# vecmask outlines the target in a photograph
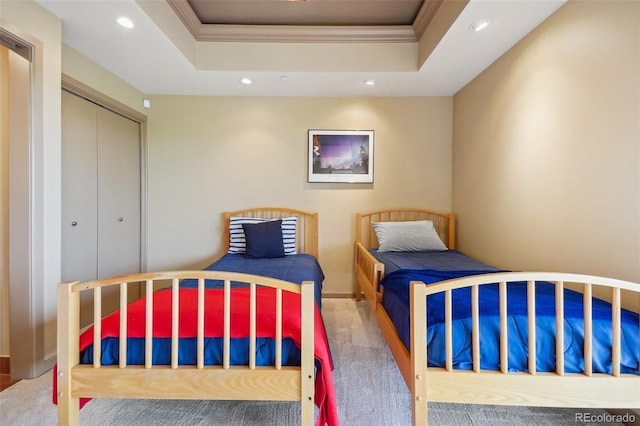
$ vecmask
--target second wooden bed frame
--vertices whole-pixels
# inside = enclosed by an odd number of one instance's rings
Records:
[[[315,363],[314,358],[314,282],[306,281],[300,285],[266,277],[238,273],[214,271],[172,271],[134,274],[82,283],[78,282],[61,283],[58,288],[57,385],[58,425],[77,425],[79,421],[79,398],[192,399],[300,401],[302,425],[314,424]],[[153,292],[155,282],[170,283],[175,292],[181,279],[197,279],[199,288],[203,289],[205,280],[215,279],[224,281],[226,288],[232,282],[246,282],[253,288],[259,285],[276,288],[276,324],[282,324],[282,305],[277,305],[283,290],[301,294],[301,365],[297,367],[283,366],[277,349],[274,366],[256,366],[251,360],[247,366],[229,366],[229,319],[228,303],[225,307],[224,353],[222,365],[203,365],[203,322],[205,308],[203,291],[199,291],[198,304],[198,365],[177,365],[178,336],[178,306],[172,306],[172,365],[151,365],[151,327],[146,330],[145,365],[126,365],[126,339],[120,339],[121,364],[116,366],[104,366],[100,364],[100,356],[94,356],[94,365],[79,364],[79,349],[81,293],[93,293],[93,323],[99,325],[102,315],[101,295],[104,290],[116,288],[120,294],[121,335],[126,335],[126,313],[128,288],[136,291],[142,282],[147,295]],[[295,215],[298,219],[296,244],[298,252],[317,255],[318,214],[288,208],[266,207],[223,213],[223,222],[226,231],[230,216],[260,217],[270,219]],[[100,326],[94,328],[94,354],[100,354]],[[152,306],[147,298],[146,324],[151,324]],[[253,291],[251,312],[252,322],[256,320],[256,299]],[[276,331],[276,348],[281,348],[282,335]],[[252,334],[248,339],[255,345],[256,335]],[[229,233],[225,233],[227,246]]]
[[[412,420],[414,425],[427,425],[427,401],[501,405],[598,408],[640,408],[640,374],[620,374],[620,353],[621,337],[620,310],[627,301],[632,303],[626,307],[637,312],[640,298],[640,284],[610,278],[558,272],[518,272],[487,274],[439,282],[426,286],[420,282],[412,282],[410,300],[411,324],[411,353],[402,343],[389,316],[381,304],[382,290],[378,283],[384,277],[384,265],[376,260],[368,250],[379,246],[370,223],[381,221],[432,220],[441,238],[450,249],[455,247],[455,219],[453,215],[420,209],[393,209],[357,214],[355,253],[355,272],[358,285],[357,298],[364,293],[412,396]],[[563,288],[573,288],[584,293],[585,330],[584,357],[585,372],[580,374],[565,373],[563,367],[563,327],[558,327],[556,373],[536,373],[535,357],[529,357],[529,373],[509,373],[507,359],[508,351],[506,329],[506,289],[510,282],[528,282],[528,300],[534,300],[536,282],[543,281],[554,283],[556,290],[556,324],[563,324]],[[501,371],[481,370],[479,366],[478,287],[489,283],[500,283],[500,347]],[[469,371],[452,369],[451,300],[452,290],[464,287],[472,288],[472,337],[473,369]],[[612,304],[612,374],[593,373],[591,367],[592,342],[598,338],[591,333],[591,305],[596,289],[604,290]],[[427,295],[445,293],[446,368],[427,367],[427,346],[415,342],[426,342],[426,329]],[[535,304],[529,302],[529,347],[535,347]]]

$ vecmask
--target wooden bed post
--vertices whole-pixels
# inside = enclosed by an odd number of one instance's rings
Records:
[[[314,424],[315,381],[314,330],[315,303],[314,298],[314,285],[313,281],[304,281],[301,285],[301,330],[302,330],[301,343],[301,425],[310,425]]]
[[[426,332],[427,323],[426,320],[426,287],[422,282],[412,281],[410,284],[410,303],[412,314],[410,318],[411,342],[412,388],[412,411],[413,415],[412,422],[413,425],[427,425],[427,379],[426,375],[427,371]]]
[[[456,230],[455,215],[451,213],[451,214],[447,215],[448,217],[448,248],[451,249],[455,249],[456,239],[455,241]]]
[[[56,373],[57,387],[58,425],[79,425],[79,398],[72,396],[71,369],[79,363],[79,294],[71,289],[76,282],[60,283],[58,287],[57,320],[57,369]]]

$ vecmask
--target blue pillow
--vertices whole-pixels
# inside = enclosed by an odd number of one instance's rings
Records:
[[[233,216],[229,218],[229,246],[228,253],[237,254],[246,254],[246,241],[242,225],[245,223],[259,223],[275,219],[269,219],[253,217]],[[282,217],[282,230],[285,255],[293,255],[297,254],[296,238],[297,232],[297,216]]]
[[[253,258],[276,258],[285,256],[282,232],[282,220],[273,220],[259,223],[243,223],[242,226],[244,231],[246,242],[246,254]]]

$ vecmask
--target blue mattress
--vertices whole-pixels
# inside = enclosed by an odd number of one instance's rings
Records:
[[[281,258],[255,259],[243,254],[227,254],[204,269],[211,270],[245,273],[269,277],[297,283],[314,280],[314,295],[317,306],[321,309],[322,284],[325,276],[316,258],[307,254],[289,255]],[[275,340],[267,338],[256,338],[256,365],[273,365],[275,357]],[[171,344],[170,339],[162,338],[153,338],[152,364],[161,365],[170,365]],[[246,365],[249,359],[248,338],[233,338],[231,342],[231,357],[230,361],[232,365]],[[131,365],[144,365],[144,338],[127,338],[127,363]],[[101,361],[103,365],[114,365],[119,363],[119,339],[110,337],[102,340],[102,357]],[[220,364],[222,359],[222,338],[205,338],[205,365]],[[181,338],[179,345],[179,364],[195,365],[196,357],[196,338]],[[284,339],[282,343],[282,365],[300,365],[300,350],[295,345],[292,339]],[[93,363],[93,344],[81,352],[80,362],[86,364]],[[207,288],[222,288],[222,282],[207,279],[205,284]],[[183,280],[180,284],[183,288],[197,287],[197,280]]]
[[[392,320],[400,338],[406,347],[410,349],[409,284],[411,280],[420,280],[427,284],[453,278],[500,271],[495,268],[470,258],[455,250],[440,252],[384,253],[372,250],[374,256],[385,263],[385,276],[381,283],[384,287],[382,304]],[[555,372],[555,287],[549,283],[537,283],[536,288],[536,328],[537,372]],[[528,371],[528,328],[526,294],[526,283],[509,284],[508,295],[509,371]],[[499,351],[499,324],[498,287],[496,283],[480,287],[481,369],[500,370]],[[565,316],[565,372],[582,372],[584,368],[582,357],[584,336],[583,305],[582,294],[566,289],[564,310]],[[472,369],[470,289],[453,290],[453,364],[456,369]],[[609,332],[611,325],[611,304],[599,299],[593,299],[593,372],[611,373],[611,354],[612,340]],[[428,366],[445,367],[444,294],[429,295],[427,322]],[[639,338],[640,334],[638,314],[623,309],[621,316],[622,324],[621,372],[637,374],[640,360]]]

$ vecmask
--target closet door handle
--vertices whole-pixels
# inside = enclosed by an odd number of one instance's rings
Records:
[[[124,218],[123,217],[119,217],[118,220],[119,222],[123,222],[124,220]]]
[[[78,222],[76,221],[72,221],[71,224],[71,226],[75,226],[73,227],[77,226]]]

